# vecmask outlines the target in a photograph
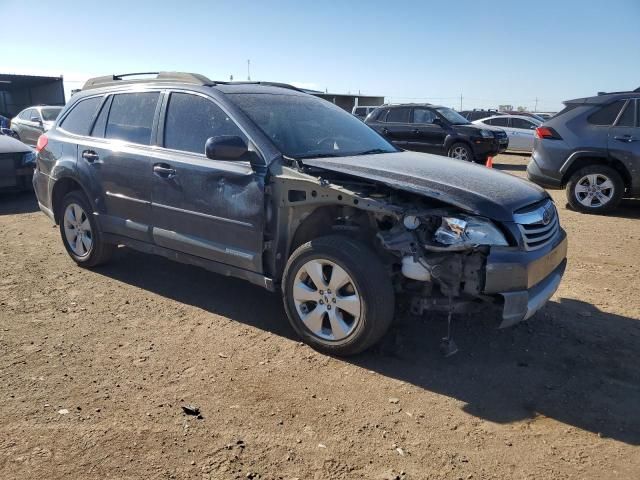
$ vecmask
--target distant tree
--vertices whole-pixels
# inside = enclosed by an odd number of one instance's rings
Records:
[[[522,106],[518,106],[517,109],[518,112],[526,112],[527,110],[527,108]]]

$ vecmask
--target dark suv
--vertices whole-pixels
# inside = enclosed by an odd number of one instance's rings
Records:
[[[618,92],[567,101],[565,109],[537,128],[531,160],[527,170],[528,176],[532,181],[549,188],[566,188],[568,202],[576,210],[589,213],[605,213],[615,208],[624,196],[635,197],[640,195],[640,97],[640,90],[632,92]]]
[[[390,105],[382,107],[370,114],[365,122],[399,147],[404,149],[445,155],[461,160],[485,163],[488,156],[493,156],[506,150],[508,143],[508,138],[505,132],[483,128],[473,124],[450,108],[425,104],[407,104],[403,105]]]
[[[123,75],[90,79],[80,93],[74,95],[54,126],[39,139],[34,184],[40,207],[58,225],[65,249],[78,265],[90,268],[108,260],[118,243],[249,281],[271,290],[281,289],[289,322],[305,341],[319,349],[338,354],[354,354],[372,345],[384,334],[393,319],[396,295],[417,314],[434,309],[448,312],[471,311],[491,303],[501,312],[504,327],[533,316],[556,290],[565,268],[566,236],[559,224],[554,205],[545,190],[523,179],[479,166],[426,154],[400,151],[361,121],[331,103],[290,87],[272,84],[216,82],[195,74],[161,73],[156,78],[135,80]]]

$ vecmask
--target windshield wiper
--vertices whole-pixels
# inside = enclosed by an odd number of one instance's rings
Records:
[[[293,157],[297,160],[309,159],[318,158],[332,158],[342,156],[337,154],[331,153],[314,153],[312,154],[300,155]]]
[[[378,148],[374,148],[376,149],[365,150],[367,151],[359,152],[352,155],[355,156],[374,154],[391,153],[393,153],[389,151],[384,149]]]

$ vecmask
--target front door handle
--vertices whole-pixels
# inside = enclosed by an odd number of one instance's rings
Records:
[[[620,141],[628,143],[630,143],[638,140],[638,139],[630,135],[623,135],[621,136],[614,136],[614,139]]]
[[[175,169],[171,168],[171,166],[167,164],[163,163],[153,164],[153,170],[155,174],[161,177],[166,178],[172,178],[176,173]]]
[[[420,130],[418,129],[413,129],[411,132],[414,134],[419,134],[420,132]]]
[[[84,150],[82,153],[82,157],[90,163],[93,163],[99,160],[99,156],[95,151],[91,150]]]

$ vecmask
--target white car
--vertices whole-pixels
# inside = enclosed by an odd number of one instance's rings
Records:
[[[509,140],[508,151],[522,151],[531,152],[533,148],[535,129],[543,123],[531,117],[518,115],[497,115],[486,118],[477,120],[471,123],[478,125],[494,130],[502,130],[506,132]]]

